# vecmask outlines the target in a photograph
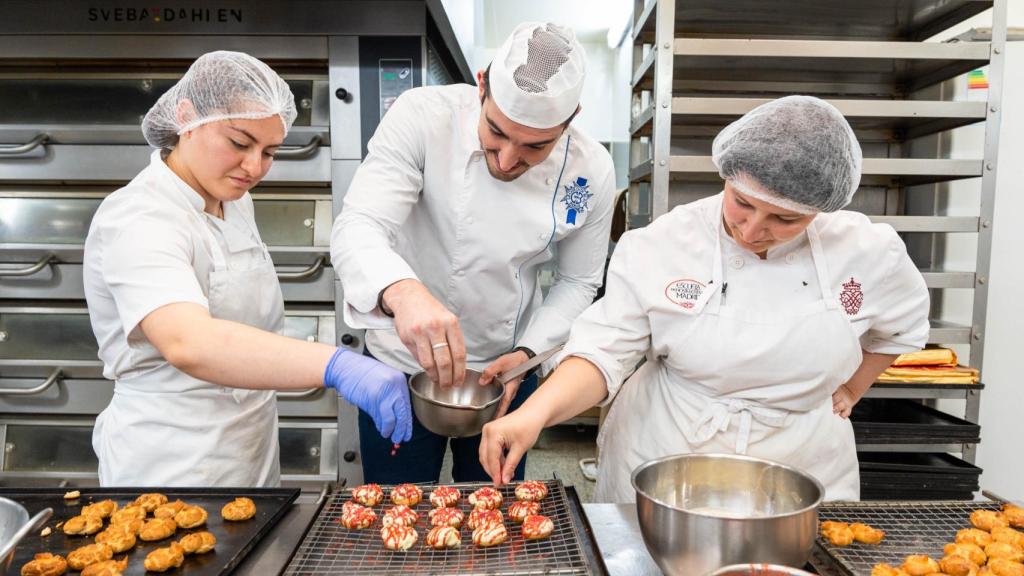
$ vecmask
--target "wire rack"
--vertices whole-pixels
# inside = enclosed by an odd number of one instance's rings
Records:
[[[848,575],[857,576],[870,576],[872,567],[883,562],[896,566],[902,564],[906,556],[913,554],[926,554],[937,560],[944,556],[943,545],[954,541],[957,530],[971,527],[969,517],[971,512],[978,509],[1000,510],[1003,502],[993,501],[967,501],[897,502],[873,501],[823,505],[818,512],[820,521],[862,522],[885,531],[885,539],[878,545],[855,544],[844,547],[834,546],[819,535],[816,543],[827,555],[836,568]]]
[[[478,548],[472,544],[471,531],[463,525],[462,532],[462,547],[450,550],[434,550],[423,543],[430,524],[427,514],[431,508],[428,495],[438,485],[420,485],[424,492],[423,499],[414,509],[421,515],[415,527],[419,535],[417,543],[406,552],[391,551],[384,548],[380,536],[381,518],[385,510],[392,507],[388,497],[391,486],[382,486],[386,499],[374,509],[379,518],[370,528],[359,530],[348,530],[340,524],[342,505],[352,497],[349,488],[331,495],[284,573],[289,575],[355,574],[412,575],[484,574],[503,576],[548,575],[593,575],[580,537],[581,523],[573,513],[565,489],[559,480],[546,481],[550,493],[541,503],[541,513],[553,521],[555,528],[551,536],[543,540],[525,540],[520,526],[507,518],[507,506],[515,501],[514,486],[502,486],[503,505],[509,537],[505,543],[491,548]],[[470,492],[491,484],[480,483],[453,483],[463,494],[457,506],[468,516],[471,509],[467,500]]]

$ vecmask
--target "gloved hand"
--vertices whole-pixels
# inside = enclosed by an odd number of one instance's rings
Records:
[[[324,386],[335,390],[348,401],[369,414],[376,425],[378,432],[384,437],[389,437],[394,444],[410,440],[412,432],[412,417],[406,378],[404,374],[376,360],[340,347],[328,363],[324,375]]]

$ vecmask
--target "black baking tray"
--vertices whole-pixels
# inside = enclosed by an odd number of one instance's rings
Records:
[[[883,399],[865,398],[856,404],[850,417],[857,443],[980,443],[980,426],[963,419],[945,413],[912,400],[900,399]]]
[[[77,515],[83,506],[103,499],[114,499],[120,507],[132,502],[141,493],[158,492],[167,496],[170,501],[178,499],[203,507],[209,514],[206,525],[188,530],[179,530],[170,538],[155,542],[138,541],[137,545],[128,552],[115,555],[116,560],[128,554],[128,566],[125,575],[146,575],[143,563],[147,554],[156,548],[168,546],[188,533],[207,530],[215,535],[217,542],[215,549],[207,554],[186,556],[185,562],[180,568],[163,573],[171,575],[208,576],[230,574],[246,555],[273,527],[287,512],[301,491],[296,488],[110,488],[79,488],[81,497],[70,501],[63,498],[68,489],[60,488],[0,488],[0,495],[20,503],[33,515],[43,508],[50,507],[55,511],[45,525],[53,530],[49,536],[41,537],[39,530],[27,535],[17,547],[10,571],[15,575],[36,553],[48,552],[65,556],[78,547],[94,543],[94,536],[67,536],[55,525]],[[223,520],[220,511],[223,505],[240,496],[251,498],[257,506],[256,516],[248,521],[228,522]]]
[[[858,457],[861,473],[868,472],[884,472],[921,473],[977,477],[982,473],[982,469],[966,461],[944,453],[894,452],[859,452]]]

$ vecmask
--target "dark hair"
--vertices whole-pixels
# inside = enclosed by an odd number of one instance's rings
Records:
[[[489,73],[491,65],[489,64],[483,73],[484,93],[483,97],[480,99],[482,104],[487,98],[491,97],[491,93],[489,77]],[[561,125],[563,129],[567,128],[571,122],[578,113],[580,109],[578,104],[576,108],[573,112]]]

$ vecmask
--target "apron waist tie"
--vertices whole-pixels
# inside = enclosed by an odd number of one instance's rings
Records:
[[[695,444],[702,444],[728,429],[733,416],[738,414],[740,419],[735,448],[737,454],[746,454],[753,421],[772,427],[777,428],[782,426],[789,411],[769,408],[745,400],[732,398],[733,399],[715,399],[710,401],[693,426],[693,437],[689,440]]]

